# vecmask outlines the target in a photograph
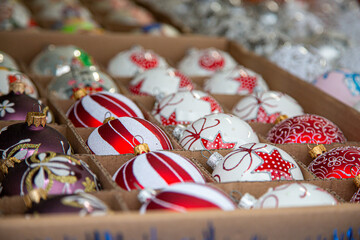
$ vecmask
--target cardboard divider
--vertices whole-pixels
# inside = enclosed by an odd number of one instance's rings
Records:
[[[58,216],[58,214],[54,214],[30,215],[25,215],[27,208],[24,202],[23,197],[19,196],[15,196],[11,197],[6,197],[0,198],[0,211],[1,215],[9,217],[12,215],[22,215],[17,217],[21,218],[25,218],[29,219],[34,218],[33,220],[40,218],[45,218],[49,216]],[[121,198],[118,192],[114,191],[102,191],[100,192],[96,192],[90,193],[105,203],[109,207],[110,211],[118,212],[127,211],[127,207],[123,203]],[[67,214],[63,213],[63,214],[71,216],[75,218],[80,216],[76,214],[70,213]]]

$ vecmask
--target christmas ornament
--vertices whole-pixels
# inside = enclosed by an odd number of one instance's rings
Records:
[[[86,163],[72,156],[60,154],[53,152],[41,152],[43,153],[34,154],[22,161],[13,163],[15,165],[9,168],[5,161],[1,166],[3,172],[6,173],[2,185],[1,195],[4,196],[24,195],[31,192],[32,190],[42,188],[49,194],[71,194],[79,191],[92,192],[100,190],[100,185],[95,174],[91,171]],[[6,160],[11,162],[11,158]]]
[[[181,33],[174,27],[168,24],[164,23],[151,23],[153,24],[146,25],[139,29],[135,30],[135,32],[138,32],[156,36],[174,37],[178,37]]]
[[[26,214],[59,214],[68,213],[77,214],[80,216],[90,215],[93,216],[100,216],[108,214],[110,211],[109,207],[102,201],[96,197],[90,194],[80,192],[76,194],[65,194],[49,196],[44,199],[39,200],[39,202],[32,202],[30,208],[26,212]]]
[[[334,123],[327,119],[323,117],[313,114],[305,114],[303,115],[297,116],[284,120],[273,127],[268,133],[267,138],[270,142],[278,144],[293,143],[309,143],[320,144],[343,143],[347,141],[343,133]]]
[[[122,188],[128,191],[139,189],[144,189],[148,188],[155,189],[160,189],[172,184],[182,182],[190,182],[205,183],[204,178],[199,170],[191,161],[186,158],[174,153],[166,151],[155,151],[141,154],[128,161],[119,168],[113,176],[113,180]]]
[[[133,78],[129,84],[129,89],[131,93],[138,95],[142,95],[163,96],[177,92],[186,90],[189,91],[194,89],[192,81],[186,76],[177,70],[173,68],[154,68],[146,71],[142,73],[137,74],[134,79]]]
[[[151,195],[143,190],[140,194],[139,199],[144,202],[140,209],[140,213],[145,213],[152,210],[164,210],[178,212],[186,212],[194,210],[209,209],[215,209],[228,211],[235,210],[236,206],[230,198],[221,191],[214,187],[203,184],[186,182],[188,183],[181,183],[173,184],[161,190],[159,193]]]
[[[191,48],[186,55],[180,61],[178,65],[179,70],[185,74],[189,76],[212,76],[215,72],[220,71],[228,70],[233,68],[238,64],[231,56],[231,55],[226,52],[213,48],[201,49]]]
[[[311,154],[314,159],[309,165],[308,169],[318,177],[322,179],[327,178],[327,179],[338,178],[352,178],[356,176],[360,173],[360,148],[353,146],[337,147],[330,150],[326,152],[326,148],[322,145],[315,146],[315,154]],[[320,148],[320,153],[318,149],[316,148]]]
[[[104,118],[108,113],[115,117],[121,117],[125,116],[132,117],[144,118],[143,114],[136,104],[130,99],[121,94],[116,93],[104,92],[99,92],[93,94],[87,95],[76,101],[70,108],[67,112],[66,115],[74,125],[76,127],[98,127],[102,125]]]
[[[179,141],[182,146],[187,150],[217,149],[228,148],[235,148],[246,143],[258,143],[259,141],[257,136],[251,127],[244,121],[234,115],[221,113],[213,113],[205,116],[195,121],[190,125],[180,134]]]
[[[0,67],[0,95],[7,94],[9,93],[10,88],[10,84],[19,81],[23,82],[25,85],[25,93],[30,96],[34,98],[38,98],[39,97],[38,92],[34,84],[26,75],[22,73],[17,70],[13,70],[5,67]]]
[[[2,51],[0,51],[0,67],[3,68],[3,67],[14,70],[18,70],[19,72],[19,67],[14,58],[12,57],[8,54]]]
[[[161,67],[163,68],[168,67],[166,60],[151,50],[147,50],[140,46],[135,46],[128,50],[121,51],[110,60],[108,66],[108,71],[111,75],[121,77],[133,77],[137,74],[153,68]]]
[[[251,94],[241,99],[233,108],[232,113],[239,117],[243,120],[251,122],[271,123],[275,123],[275,121],[279,116],[284,115],[291,117],[304,114],[302,107],[297,103],[297,101],[290,96],[284,93],[277,91],[265,91],[267,92],[255,93]]]
[[[28,112],[33,110],[34,106],[38,106],[42,108],[44,113],[46,114],[46,122],[51,124],[54,120],[53,114],[49,109],[49,107],[45,106],[40,100],[33,98],[25,94],[25,84],[21,82],[13,82],[10,86],[10,92],[6,95],[0,96],[0,120],[25,120]]]
[[[52,29],[62,31],[60,32],[69,33],[92,33],[99,34],[103,33],[103,29],[101,27],[98,23],[91,19],[74,18],[70,18],[65,20],[61,22],[58,22],[52,26]]]
[[[302,45],[298,44],[290,45],[292,44],[286,44],[281,47],[272,54],[269,59],[280,67],[296,76],[305,81],[310,82],[318,76],[324,73],[330,69],[329,65],[324,58],[322,58],[314,49],[307,48]]]
[[[150,24],[154,22],[155,22],[155,20],[152,14],[144,8],[140,7],[137,5],[131,3],[127,5],[125,6],[127,7],[118,7],[111,9],[111,11],[107,13],[105,17],[108,22],[122,24],[120,25],[137,26],[141,26]]]
[[[64,99],[70,99],[73,95],[74,92],[80,89],[85,89],[88,95],[90,94],[102,91],[107,91],[111,93],[118,92],[118,88],[114,81],[106,74],[98,70],[93,66],[90,67],[84,67],[80,69],[75,68],[71,68],[71,71],[60,76],[54,77],[49,84],[47,88],[50,93],[54,94],[57,98]]]
[[[95,65],[93,58],[87,53],[83,50],[75,46],[71,45],[60,45],[56,46],[54,45],[50,45],[38,54],[32,61],[30,65],[30,70],[34,73],[38,75],[45,76],[59,76],[70,71],[71,66],[80,68],[83,67],[87,67]]]
[[[357,175],[354,179],[354,182],[357,188],[359,188],[353,195],[351,199],[350,198],[350,202],[355,203],[359,203],[360,201],[360,176],[358,173]]]
[[[336,69],[338,70],[333,70],[325,73],[321,75],[312,82],[312,84],[342,102],[352,107],[357,101],[360,101],[360,75],[358,72],[354,72],[347,69]]]
[[[223,112],[222,108],[218,102],[214,98],[207,94],[201,91],[195,90],[191,91],[183,91],[175,93],[168,95],[156,102],[153,110],[152,115],[163,125],[168,125],[189,124],[194,121],[206,115],[213,113],[219,113]]]
[[[262,76],[242,66],[238,66],[228,70],[224,70],[216,73],[211,77],[205,81],[204,90],[209,92],[213,94],[233,94],[244,95],[249,94],[255,92],[263,92],[268,90],[268,87]]]
[[[173,149],[171,142],[164,132],[156,125],[144,119],[129,117],[122,117],[108,121],[101,126],[96,128],[90,135],[87,141],[87,144],[92,152],[97,155],[114,155],[130,153],[134,152],[133,148],[141,143],[147,143],[151,151],[160,150],[169,150]]]
[[[209,157],[207,164],[213,168],[212,176],[219,182],[224,183],[224,182],[247,181],[262,181],[285,180],[304,180],[301,170],[295,160],[291,156],[281,149],[272,145],[259,143],[249,143],[240,146],[226,155],[227,156],[219,158],[213,157]]]
[[[0,130],[0,153],[2,159],[24,159],[34,154],[50,151],[71,155],[72,151],[70,145],[65,137],[55,129],[46,125],[46,116],[44,113],[36,112],[28,112],[25,123],[17,123],[5,127]]]
[[[22,29],[29,28],[35,25],[35,23],[31,18],[31,14],[30,12],[21,2],[12,0],[8,1],[1,1],[0,4],[0,30],[9,30]]]
[[[315,185],[307,183],[290,183],[286,184],[283,184],[273,188],[269,188],[267,192],[258,199],[256,199],[248,193],[243,196],[240,201],[239,205],[240,207],[249,209],[252,208],[256,209],[269,208],[277,208],[300,207],[322,206],[329,205],[337,205],[338,201],[329,193],[325,190]]]

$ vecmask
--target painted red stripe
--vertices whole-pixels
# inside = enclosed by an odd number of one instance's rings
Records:
[[[134,190],[140,189],[144,189],[143,185],[141,185],[134,174],[133,167],[134,161],[129,161],[125,166],[124,164],[121,170],[120,170],[118,175],[116,177],[116,181],[119,185],[121,187],[129,191]],[[125,180],[127,184],[127,186],[126,187]]]
[[[78,102],[74,104],[68,112],[67,116],[70,121],[72,122],[75,127],[87,127],[87,126],[82,124],[82,123],[78,121],[78,119],[75,115],[74,113],[76,105],[78,104]]]
[[[161,145],[164,150],[169,150],[173,149],[173,148],[170,141],[166,135],[160,128],[148,121],[143,119],[137,118],[136,118],[138,121],[140,123],[155,135],[159,141]]]
[[[172,159],[166,155],[162,153],[150,153],[152,154],[147,154],[148,160],[151,166],[158,172],[160,176],[162,176],[165,181],[169,184],[177,182],[195,182],[194,180],[189,173]],[[164,164],[161,160],[165,161],[171,168],[170,168]],[[174,170],[177,174],[177,175],[181,177],[181,179],[175,175]],[[169,176],[174,176],[172,177]]]
[[[181,206],[187,209],[208,208],[220,208],[219,206],[211,202],[207,201],[207,200],[181,193],[171,192],[162,192],[157,195],[157,198],[163,201],[168,202],[175,205]]]
[[[98,94],[91,96],[93,100],[97,102],[101,105],[108,109],[117,116],[120,117],[125,116],[136,117],[140,117],[134,112],[135,111],[126,104],[120,100],[110,95],[104,94]]]
[[[133,153],[133,148],[136,144],[137,145],[141,143],[136,139],[133,136],[122,124],[118,119],[117,119],[110,121],[99,128],[98,129],[99,135],[108,143],[120,154]],[[115,133],[113,129],[111,128],[113,128],[119,133]],[[124,140],[127,139],[128,141]]]
[[[82,104],[82,102],[80,102],[76,107],[75,109],[76,113],[82,122],[88,126],[86,127],[97,127],[102,125],[102,122],[101,122],[88,113],[84,108]]]

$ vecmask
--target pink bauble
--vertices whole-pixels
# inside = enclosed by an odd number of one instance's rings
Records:
[[[360,79],[360,75],[358,72],[354,72],[347,69],[340,69],[336,70],[330,71],[320,76],[314,81],[312,83],[317,87],[328,94],[342,102],[350,106],[352,106],[360,100],[360,88],[359,83]]]
[[[236,66],[237,62],[232,58],[230,54],[221,50],[213,48],[201,49],[192,48],[180,61],[178,66],[179,70],[189,76],[209,76],[213,74],[218,71],[222,71],[230,69]]]
[[[253,130],[250,125],[236,116],[230,114],[218,113],[213,113],[205,116],[195,121],[185,129],[179,140],[180,144],[187,150],[218,149],[226,148],[230,149],[246,143],[260,142],[256,134]]]
[[[223,112],[222,108],[218,102],[211,96],[201,91],[194,90],[192,91],[183,91],[171,94],[166,96],[156,103],[152,112],[155,118],[163,125],[175,125],[182,124],[186,125],[206,115],[213,113],[219,113]]]
[[[129,117],[122,117],[109,121],[101,126],[96,128],[90,135],[87,141],[87,144],[92,152],[97,155],[114,155],[130,153],[134,153],[134,147],[142,143],[146,143],[151,151],[160,150],[169,150],[173,149],[171,142],[163,130],[154,124],[144,119]]]
[[[132,190],[148,188],[155,189],[159,189],[175,183],[184,182],[189,182],[206,183],[198,168],[189,160],[177,154],[166,151],[155,151],[153,152],[143,153],[131,159],[121,166],[113,176],[113,180],[122,188],[128,191]]]
[[[304,180],[301,170],[295,160],[283,150],[272,145],[260,143],[248,143],[250,144],[245,144],[227,154],[222,160],[213,163],[209,162],[212,158],[208,160],[210,166],[214,166],[214,170],[211,175],[219,182],[251,181],[261,181],[284,180]]]
[[[236,209],[236,206],[232,200],[222,192],[214,187],[208,185],[196,183],[177,183],[165,188],[158,193],[153,197],[144,203],[140,209],[140,213],[144,213],[150,210],[164,210],[178,212],[187,212],[192,210],[211,209],[227,210],[228,211]]]
[[[137,75],[131,81],[129,84],[129,89],[132,94],[141,95],[149,95],[153,96],[160,95],[166,95],[185,90],[189,91],[194,89],[191,79],[186,76],[177,70],[172,68],[153,68]]]
[[[133,77],[137,74],[153,68],[162,67],[167,67],[168,65],[165,59],[160,56],[152,51],[145,49],[140,46],[135,46],[130,49],[120,52],[110,60],[108,67],[108,71],[111,75],[121,77]]]
[[[274,126],[268,133],[267,139],[271,142],[276,144],[293,143],[309,143],[320,144],[343,143],[347,141],[342,131],[333,123],[329,120],[323,117],[313,114],[303,114],[305,115],[296,116],[282,121]]]
[[[100,92],[85,96],[73,104],[66,114],[75,127],[96,127],[101,126],[103,122],[106,115],[109,114],[115,117],[135,117],[144,118],[144,117],[141,111],[133,101],[121,94],[116,93],[104,92]]]
[[[277,118],[282,115],[286,115],[289,117],[291,117],[304,114],[302,107],[297,103],[297,101],[288,95],[277,91],[266,91],[268,92],[256,93],[252,94],[245,97],[240,100],[234,107],[232,111],[235,115],[246,121],[253,122],[270,123],[274,123]]]
[[[318,177],[323,179],[326,178],[352,178],[356,176],[360,173],[360,147],[350,146],[344,147],[338,147],[331,150],[322,154],[312,161],[308,167],[308,169],[312,172]]]

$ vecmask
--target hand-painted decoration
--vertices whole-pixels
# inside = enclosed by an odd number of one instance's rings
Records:
[[[10,85],[15,82],[22,81],[25,85],[25,94],[26,94],[34,98],[38,98],[39,97],[38,92],[34,84],[30,79],[29,77],[22,73],[17,70],[13,70],[5,67],[0,67],[0,95],[8,94],[10,91]]]

